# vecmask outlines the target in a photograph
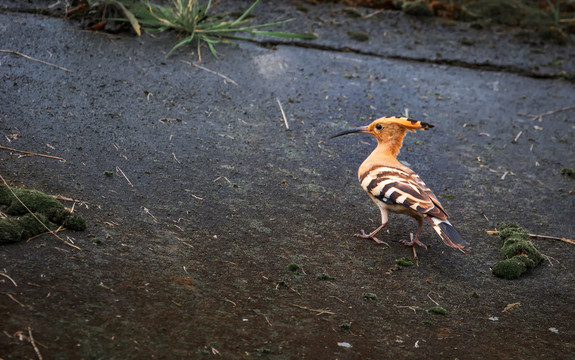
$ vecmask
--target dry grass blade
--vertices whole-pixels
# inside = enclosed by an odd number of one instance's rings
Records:
[[[117,1],[117,5],[121,8],[124,14],[130,23],[132,27],[139,37],[141,34],[141,27],[135,15],[126,8],[121,2]]]
[[[279,99],[279,98],[276,97],[276,100],[279,106],[284,122],[287,131],[288,129],[289,131],[289,125],[284,111],[281,103]]]
[[[116,172],[121,174],[125,179],[132,188],[134,186],[127,176],[125,174],[122,169],[117,166],[116,167]]]
[[[0,275],[5,277],[9,279],[14,285],[16,287],[18,286],[16,282],[7,274],[3,272],[0,272]]]
[[[216,75],[222,78],[227,82],[229,82],[233,84],[234,85],[238,86],[238,83],[236,82],[232,79],[227,76],[220,73],[212,70],[200,65],[193,62],[183,61],[185,63],[205,71]]]
[[[317,315],[327,314],[331,315],[335,315],[335,313],[325,309],[313,309],[303,306],[296,304],[294,304],[292,305],[298,308],[314,312],[317,312]]]
[[[39,360],[42,360],[43,358],[39,350],[33,337],[32,332],[30,326],[28,326],[29,339],[36,353]]]
[[[528,234],[529,237],[534,238],[539,238],[543,239],[556,240],[568,243],[574,245],[575,245],[575,240],[568,239],[563,237],[556,237],[544,235],[534,234]],[[500,231],[494,230],[488,230],[485,232],[489,235],[498,235]]]
[[[26,307],[26,305],[25,305],[16,299],[12,294],[5,292],[0,292],[0,294],[6,295],[7,296],[16,303],[22,307]]]
[[[537,120],[541,121],[544,116],[547,116],[552,115],[557,113],[571,110],[575,110],[575,106],[567,106],[569,107],[564,107],[556,110],[552,110],[541,114],[535,115],[534,115],[522,113],[517,114],[521,116],[531,117],[531,121],[533,121]]]
[[[1,149],[22,153],[28,155],[44,157],[56,159],[64,162],[67,161],[63,158],[59,157],[50,155],[42,154],[15,149],[3,146],[0,146],[0,150]]]
[[[24,57],[25,58],[34,61],[47,65],[63,70],[68,72],[72,72],[72,70],[63,67],[37,59],[34,58],[14,50],[6,50],[0,49],[0,52],[9,53]]]

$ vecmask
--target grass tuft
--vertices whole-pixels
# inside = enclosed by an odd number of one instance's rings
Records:
[[[204,1],[198,0],[171,0],[168,5],[156,5],[147,0],[101,0],[90,3],[92,8],[104,6],[115,6],[121,9],[118,13],[123,14],[125,18],[107,19],[112,20],[129,22],[134,31],[140,36],[142,30],[150,32],[176,31],[184,34],[184,38],[174,45],[166,57],[170,56],[175,50],[196,40],[198,57],[201,62],[201,44],[206,44],[212,55],[217,58],[215,45],[221,43],[228,43],[232,40],[253,40],[253,36],[264,36],[287,39],[314,39],[318,37],[312,34],[271,31],[264,30],[296,20],[291,19],[256,25],[251,24],[252,17],[251,13],[262,0],[257,0],[246,10],[234,19],[223,13],[211,13],[216,4],[211,0]]]

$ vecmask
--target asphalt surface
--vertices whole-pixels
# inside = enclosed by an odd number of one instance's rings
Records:
[[[493,277],[489,267],[501,259],[499,238],[485,233],[504,222],[515,221],[532,233],[575,239],[575,180],[560,172],[575,168],[575,98],[575,84],[566,80],[575,73],[573,38],[564,46],[542,43],[534,36],[527,42],[518,29],[471,29],[468,24],[436,20],[421,21],[390,11],[363,20],[346,17],[339,6],[307,6],[307,13],[277,2],[262,3],[255,20],[297,17],[283,29],[318,33],[319,39],[307,42],[280,42],[268,39],[218,46],[218,60],[204,52],[202,64],[189,48],[164,58],[177,39],[177,34],[144,35],[110,34],[81,30],[77,24],[52,15],[51,4],[7,2],[0,16],[0,50],[17,51],[46,64],[9,52],[0,52],[0,146],[61,157],[64,161],[0,149],[1,174],[11,186],[31,188],[77,200],[73,209],[88,219],[88,230],[81,232],[64,231],[59,235],[82,249],[77,251],[51,236],[0,246],[0,358],[98,359],[159,358],[412,358],[572,358],[575,352],[572,298],[575,294],[573,245],[557,240],[533,240],[548,261],[514,281]],[[417,227],[411,219],[393,216],[384,238],[389,248],[351,236],[360,229],[376,228],[380,213],[357,183],[356,169],[375,145],[367,134],[327,140],[333,132],[408,111],[410,116],[436,125],[432,130],[408,135],[400,155],[438,195],[458,231],[471,243],[472,251],[465,255],[445,247],[428,226],[420,239],[430,247],[420,251],[417,266],[400,267],[395,260],[412,257],[411,250],[398,243]],[[353,41],[346,32],[362,30],[371,34],[368,42]],[[445,316],[426,311],[436,305],[448,310]]]

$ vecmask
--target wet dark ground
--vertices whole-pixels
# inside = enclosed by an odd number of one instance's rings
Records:
[[[19,336],[32,334],[38,350],[45,359],[238,358],[378,359],[385,358],[542,358],[569,359],[575,352],[573,245],[553,240],[533,240],[549,260],[514,282],[493,277],[489,267],[500,259],[498,237],[485,234],[502,222],[516,221],[531,232],[574,239],[575,180],[561,175],[562,168],[574,168],[575,111],[560,111],[536,120],[519,114],[541,114],[575,105],[575,85],[554,75],[573,70],[573,45],[524,44],[505,32],[500,43],[511,42],[508,53],[500,53],[501,68],[483,68],[471,49],[467,57],[448,49],[458,43],[460,33],[474,34],[497,47],[501,30],[470,31],[463,23],[448,31],[437,21],[422,23],[395,13],[379,23],[396,40],[379,44],[348,44],[343,25],[323,23],[313,29],[342,40],[319,39],[306,46],[278,45],[273,50],[249,43],[219,47],[220,59],[205,55],[202,66],[231,78],[234,82],[194,66],[196,56],[185,51],[164,59],[176,36],[172,34],[140,37],[87,32],[59,18],[11,11],[0,15],[0,49],[15,50],[73,71],[68,72],[7,53],[0,53],[2,75],[0,125],[3,146],[62,157],[66,162],[1,150],[2,175],[11,184],[77,199],[75,210],[89,220],[86,232],[64,232],[59,235],[83,249],[78,251],[50,236],[0,247],[0,359],[38,358],[31,342]],[[407,108],[411,117],[435,124],[435,129],[407,136],[400,158],[410,164],[437,194],[460,232],[473,246],[467,256],[443,246],[428,226],[421,237],[430,249],[419,251],[418,266],[397,267],[396,260],[413,254],[398,242],[417,226],[411,219],[393,216],[385,239],[392,247],[388,248],[350,236],[361,228],[376,228],[380,214],[357,183],[356,169],[375,144],[366,134],[327,141],[328,134],[349,126],[365,124],[380,116],[401,114]],[[441,52],[464,59],[454,67],[425,57],[434,42],[429,40],[420,55],[406,44],[414,38],[435,37],[442,32],[450,38]],[[339,19],[337,7],[319,7],[320,17]],[[448,311],[446,316],[425,311],[438,304]],[[287,132],[276,98],[282,103],[290,128]],[[400,41],[397,26],[413,29]],[[314,15],[309,13],[302,27],[313,27]],[[292,262],[302,267],[297,274],[286,269]],[[534,73],[550,63],[555,66],[546,73]],[[524,52],[536,54],[534,60],[525,60]],[[334,279],[319,280],[321,273]]]

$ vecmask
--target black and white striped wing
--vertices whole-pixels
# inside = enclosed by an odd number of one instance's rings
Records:
[[[389,205],[402,205],[420,214],[425,214],[442,219],[446,219],[447,215],[444,211],[436,198],[423,182],[415,173],[392,167],[380,166],[372,169],[365,173],[360,179],[362,187],[371,195]]]

